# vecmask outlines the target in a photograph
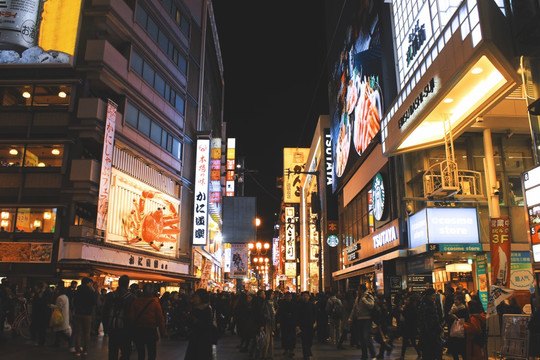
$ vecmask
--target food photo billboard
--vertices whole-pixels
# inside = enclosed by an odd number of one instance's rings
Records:
[[[0,0],[0,65],[29,64],[63,64],[72,65],[79,31],[82,0]]]
[[[331,135],[333,148],[333,162],[334,166],[333,179],[333,191],[340,187],[349,172],[368,149],[374,138],[379,133],[381,119],[383,115],[381,27],[380,22],[382,7],[382,2],[373,0],[357,2],[351,12],[347,11],[350,15],[348,19],[338,25],[340,35],[335,42],[337,47],[333,49],[334,61],[330,76],[329,83]]]

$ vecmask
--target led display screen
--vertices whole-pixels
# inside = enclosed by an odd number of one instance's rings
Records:
[[[0,64],[71,64],[75,50],[79,26],[82,0],[2,0],[0,4]]]
[[[382,60],[382,53],[380,23],[380,15],[382,8],[382,2],[370,0],[357,3],[346,25],[343,39],[332,70],[330,81],[330,90],[331,134],[333,146],[334,162],[334,175],[333,190],[337,189],[348,172],[367,149],[380,129],[380,121],[383,114],[383,96],[381,88]]]

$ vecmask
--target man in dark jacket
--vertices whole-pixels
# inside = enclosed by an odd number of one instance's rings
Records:
[[[80,356],[82,352],[84,355],[88,354],[88,346],[90,342],[90,333],[92,322],[92,313],[96,303],[96,299],[93,287],[92,286],[92,280],[86,277],[82,279],[81,284],[77,289],[74,296],[74,322],[76,338],[76,355]]]
[[[438,360],[442,359],[441,328],[435,305],[435,291],[433,288],[429,288],[424,292],[424,296],[421,304],[419,316],[420,340],[420,347],[422,351],[422,358],[427,359]]]
[[[294,357],[294,349],[296,345],[296,336],[295,329],[298,322],[297,318],[298,318],[296,305],[293,301],[293,294],[289,292],[285,294],[285,298],[279,304],[276,321],[277,321],[277,326],[281,332],[281,343],[284,350],[284,355],[288,355],[290,358]]]
[[[311,301],[309,292],[305,291],[301,295],[301,300],[298,306],[298,325],[297,330],[301,332],[302,347],[304,360],[311,359],[312,354],[311,349],[313,341],[314,333],[314,329],[313,329],[315,321],[316,321],[317,313],[315,306]]]
[[[117,290],[112,293],[112,296],[107,297],[107,304],[103,307],[109,311],[107,318],[108,322],[107,326],[109,337],[108,349],[109,351],[109,360],[117,360],[119,349],[121,353],[120,360],[126,360],[130,358],[131,350],[131,331],[128,322],[128,313],[131,305],[135,298],[135,295],[129,291],[128,287],[129,283],[129,278],[126,274],[119,278]]]

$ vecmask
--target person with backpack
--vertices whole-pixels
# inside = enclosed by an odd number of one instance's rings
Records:
[[[330,337],[331,344],[338,344],[341,337],[341,330],[343,314],[343,305],[341,300],[336,296],[335,292],[331,291],[329,293],[329,298],[326,305],[326,311],[329,317]]]
[[[131,305],[135,299],[135,295],[128,290],[129,278],[127,275],[122,275],[118,281],[118,286],[117,290],[107,297],[107,302],[103,307],[108,310],[107,320],[108,318],[107,328],[109,339],[108,346],[109,360],[117,360],[120,350],[120,360],[126,360],[130,358],[131,352],[131,332],[128,319],[128,313]]]
[[[464,323],[465,332],[466,350],[466,354],[465,358],[468,360],[481,360],[485,359],[485,345],[487,344],[486,315],[480,300],[475,297],[468,303],[469,312],[470,316],[469,321]]]

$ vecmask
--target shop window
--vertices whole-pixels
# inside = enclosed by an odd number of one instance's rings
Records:
[[[56,217],[56,208],[18,208],[15,226],[15,232],[33,232],[52,233],[55,231]]]
[[[5,167],[15,167],[22,166],[23,161],[24,150],[24,146],[18,145],[0,145],[0,166]]]
[[[23,86],[4,86],[0,87],[1,105],[5,107],[34,106],[69,106],[72,86],[66,85],[25,85]]]
[[[0,232],[13,232],[14,230],[15,221],[16,215],[16,209],[14,208],[1,208],[0,211]]]
[[[509,201],[509,206],[524,206],[524,202],[522,186],[521,177],[518,175],[510,176],[509,174],[508,178],[507,189],[507,193]]]
[[[31,106],[31,98],[33,91],[32,86],[1,86],[0,89],[1,105],[6,107],[25,106]]]
[[[63,158],[63,145],[27,145],[24,160],[24,167],[61,167]]]
[[[94,227],[96,219],[97,213],[97,207],[94,205],[82,203],[77,203],[75,206],[75,214],[74,225],[79,226],[83,226]]]

